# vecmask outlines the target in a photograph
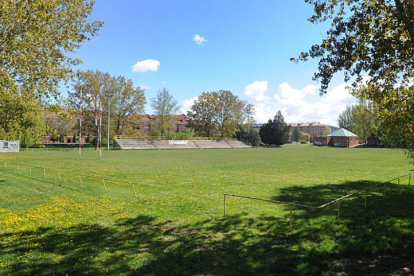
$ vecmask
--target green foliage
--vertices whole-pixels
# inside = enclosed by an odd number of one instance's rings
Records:
[[[143,113],[146,101],[145,100],[144,90],[138,87],[135,88],[132,81],[122,76],[115,77],[106,72],[88,70],[86,71],[78,71],[73,87],[74,91],[70,95],[70,99],[74,107],[78,112],[82,109],[84,119],[83,123],[84,131],[88,129],[98,134],[98,125],[96,119],[102,115],[103,136],[107,137],[107,128],[105,127],[108,121],[108,102],[110,105],[111,118],[110,131],[110,138],[114,135],[120,135],[133,132],[135,125],[138,123],[139,115]]]
[[[258,130],[254,129],[253,129],[248,132],[246,142],[251,145],[256,147],[262,144],[262,141]]]
[[[254,114],[254,110],[253,105],[248,104],[240,99],[230,91],[222,90],[209,92],[203,92],[195,101],[188,115],[191,121],[191,126],[193,126],[198,134],[198,135],[203,136],[210,137],[214,136],[224,138],[229,138],[234,136],[238,132],[239,126],[245,127],[245,132],[254,122],[253,116]]]
[[[323,22],[328,20],[332,21],[331,27],[320,44],[313,45],[308,52],[302,52],[298,59],[305,61],[310,57],[319,59],[318,70],[314,75],[314,79],[321,79],[321,93],[325,93],[334,74],[342,70],[345,75],[345,81],[349,81],[353,76],[353,92],[356,96],[373,101],[379,110],[381,118],[388,127],[393,128],[397,126],[407,139],[407,144],[414,159],[414,88],[413,84],[414,72],[414,1],[410,0],[405,1],[399,0],[387,1],[369,0],[365,1],[351,0],[346,1],[326,0],[319,1],[304,0],[314,6],[315,13],[309,20],[313,23]],[[363,74],[370,76],[363,81]]]
[[[292,142],[298,142],[300,138],[301,134],[299,127],[298,125],[297,127],[295,127],[292,133],[292,138],[291,136]]]
[[[44,135],[46,129],[44,120],[42,114],[40,102],[33,97],[32,94],[24,89],[20,89],[20,93],[16,95],[8,94],[4,97],[0,97],[0,138],[6,140],[21,140],[21,147],[28,147],[41,141],[41,136]]]
[[[160,128],[159,128],[161,136],[168,134],[172,128],[173,128],[174,124],[173,120],[175,115],[179,112],[179,108],[178,101],[171,95],[167,89],[163,88],[163,91],[158,91],[156,97],[151,99],[151,105],[160,123]]]
[[[268,123],[264,124],[260,127],[259,133],[262,141],[264,144],[273,145],[282,145],[286,143],[288,139],[289,127],[285,122],[283,116],[280,111],[278,111],[273,120],[269,119]]]
[[[60,80],[66,80],[71,73],[73,65],[78,65],[80,60],[69,57],[68,53],[72,53],[81,46],[83,42],[95,35],[103,23],[97,21],[88,23],[87,18],[92,12],[95,1],[83,0],[71,0],[63,1],[59,0],[39,1],[24,0],[18,1],[1,0],[0,5],[0,60],[5,61],[0,63],[0,99],[6,94],[17,96],[19,87],[23,86],[31,93],[36,94],[38,99],[42,96],[56,96]]]

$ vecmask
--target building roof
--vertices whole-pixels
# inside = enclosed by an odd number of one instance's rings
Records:
[[[357,135],[343,128],[341,128],[337,130],[326,136],[331,137],[357,137]]]

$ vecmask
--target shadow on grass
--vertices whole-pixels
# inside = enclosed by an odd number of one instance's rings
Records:
[[[142,216],[122,219],[107,227],[96,224],[62,228],[41,228],[33,232],[8,233],[1,236],[0,255],[7,260],[5,274],[18,275],[82,275],[269,275],[351,275],[405,273],[409,269],[413,270],[414,256],[414,192],[411,186],[399,188],[390,186],[384,198],[379,190],[369,194],[367,210],[364,206],[364,197],[353,197],[341,203],[341,225],[336,224],[336,204],[317,211],[294,210],[294,231],[289,233],[289,217],[251,216],[242,213],[186,225],[178,225],[171,221],[157,222],[155,217]],[[356,182],[334,185],[324,185],[309,187],[291,187],[283,189],[273,199],[293,201],[314,205],[331,200],[339,194],[345,194],[362,186],[376,184],[368,182]]]

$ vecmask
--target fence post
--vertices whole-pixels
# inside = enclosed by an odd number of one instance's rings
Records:
[[[43,170],[43,176],[46,177],[46,171],[44,167]]]
[[[338,211],[337,216],[338,224],[340,224],[340,200],[338,200],[337,203],[338,203],[337,208],[338,206]]]
[[[32,172],[32,166],[30,164],[29,169],[29,173],[31,176]]]
[[[292,212],[293,214],[292,206],[291,204],[290,207],[290,230],[292,233],[293,229],[293,215]]]
[[[224,216],[226,216],[226,194],[224,194],[224,199],[223,203],[224,211]]]
[[[105,191],[107,191],[107,189],[105,184],[105,180],[103,178],[102,181]]]
[[[137,198],[136,189],[135,191],[135,186],[133,183],[132,185],[135,197]]]
[[[78,175],[79,177],[80,186],[82,187],[83,185],[81,177],[81,175]]]

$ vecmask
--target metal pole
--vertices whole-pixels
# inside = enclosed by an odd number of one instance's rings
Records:
[[[110,97],[108,97],[108,123],[107,138],[107,149],[109,152],[110,148],[110,141],[109,143],[110,136]]]
[[[79,157],[81,157],[82,153],[82,126],[83,110],[82,105],[83,107],[83,95],[82,91],[83,89],[81,86],[80,93],[80,106],[81,112],[79,120]]]

